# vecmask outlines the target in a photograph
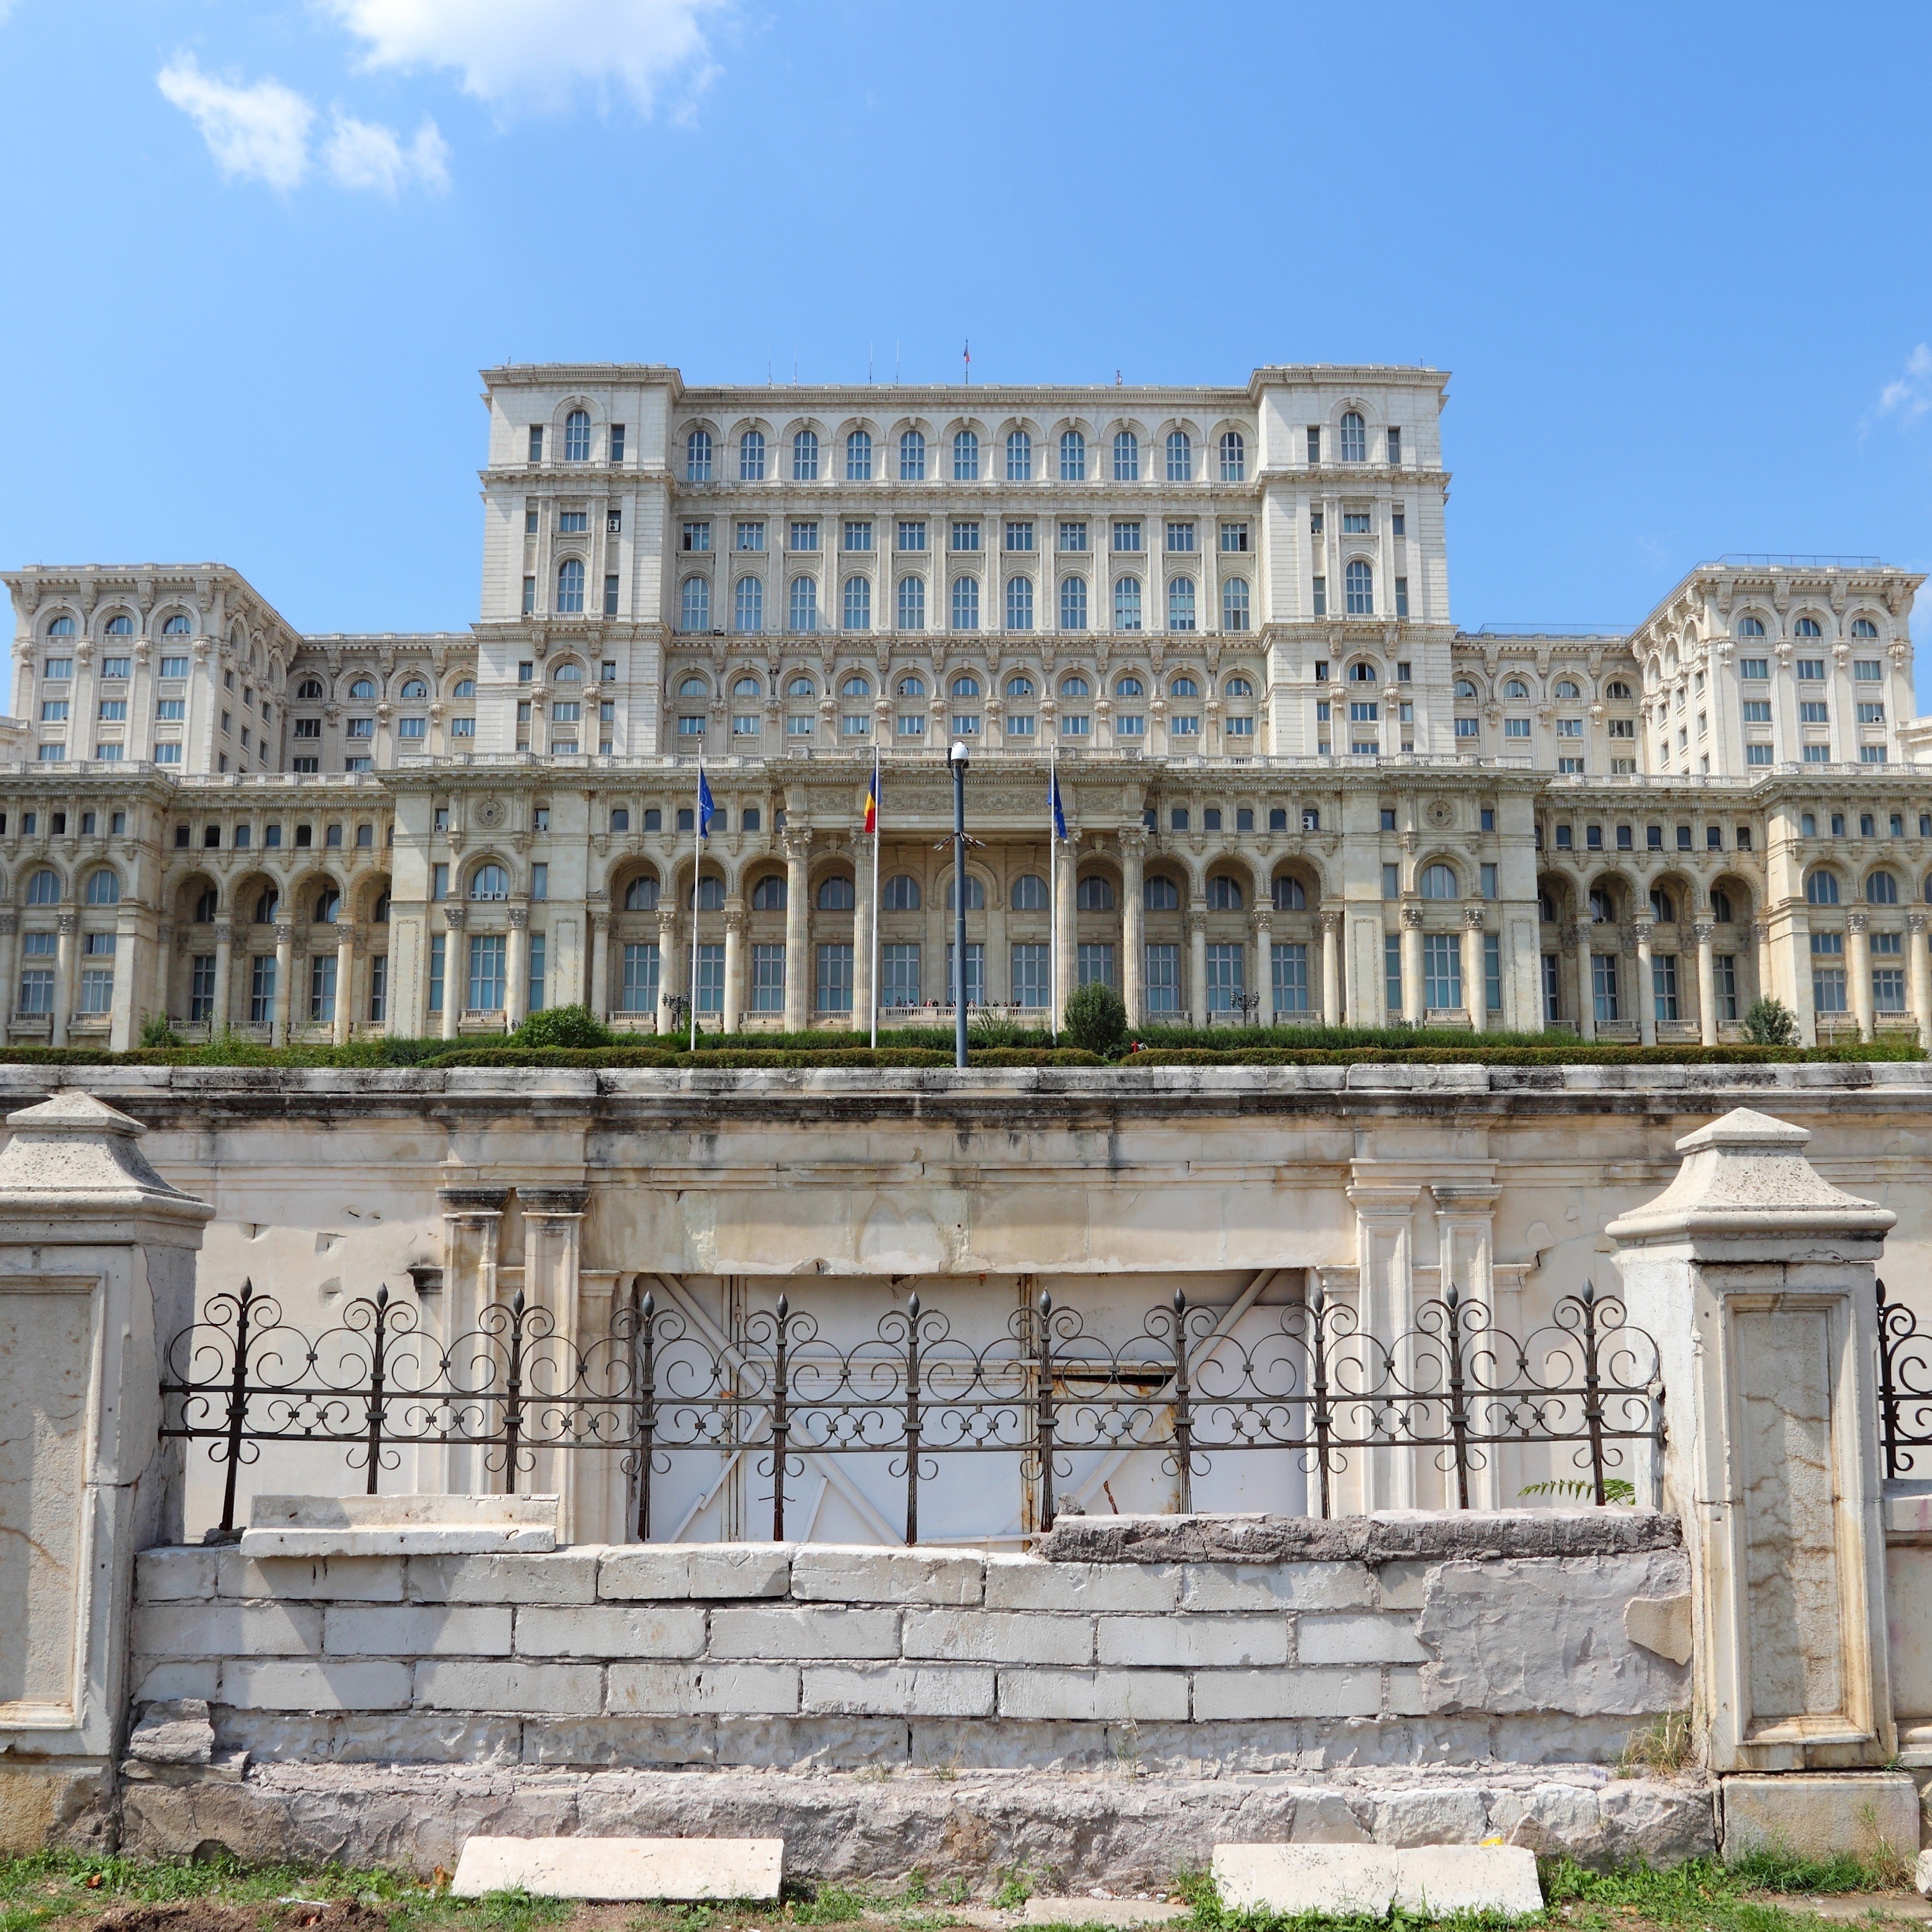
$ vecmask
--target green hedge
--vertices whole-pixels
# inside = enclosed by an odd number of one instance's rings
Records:
[[[1468,1064],[1502,1066],[1641,1066],[1913,1060],[1927,1058],[1923,1048],[1882,1042],[1811,1048],[1749,1046],[1632,1046],[1616,1043],[1578,1043],[1563,1046],[1474,1044],[1466,1041],[1457,1047],[1360,1048],[1343,1050],[1262,1047],[1216,1052],[1202,1048],[1150,1048],[1131,1054],[1119,1064],[1126,1066],[1410,1064]]]
[[[694,1054],[674,1048],[645,1047],[580,1049],[495,1048],[458,1048],[443,1053],[428,1064],[434,1067],[661,1067],[700,1072],[740,1069],[952,1067],[956,1060],[951,1050],[896,1046],[874,1050],[862,1046],[801,1050],[772,1047],[716,1048]],[[1074,1048],[1035,1049],[1007,1048],[984,1050],[970,1055],[972,1066],[994,1067],[1100,1066],[1105,1064],[1098,1056]]]

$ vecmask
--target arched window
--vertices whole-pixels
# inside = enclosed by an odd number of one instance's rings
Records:
[[[1555,687],[1554,695],[1558,700],[1570,702],[1578,701],[1580,697],[1580,688],[1574,681],[1566,679],[1558,680]]]
[[[1115,482],[1136,482],[1140,475],[1138,436],[1133,430],[1124,428],[1117,431],[1113,440],[1113,474]]]
[[[1352,410],[1344,414],[1340,422],[1340,454],[1342,462],[1360,463],[1366,461],[1366,430],[1364,420],[1360,413]]]
[[[1605,693],[1606,698],[1612,701],[1630,702],[1632,698],[1631,688],[1628,683],[1621,680],[1613,680],[1606,686]]]
[[[899,476],[902,481],[916,482],[926,480],[926,446],[923,433],[914,428],[902,432],[899,445]]]
[[[737,633],[757,633],[763,629],[762,606],[763,588],[761,579],[750,576],[739,578],[734,589],[734,628]]]
[[[508,872],[502,866],[490,862],[479,866],[472,876],[469,897],[473,901],[506,899],[508,896],[509,884]]]
[[[710,432],[703,429],[694,429],[688,434],[686,449],[686,478],[688,482],[703,482],[712,480],[712,442]]]
[[[1168,587],[1167,602],[1167,628],[1172,632],[1192,632],[1196,628],[1195,585],[1192,578],[1183,577],[1170,580]]]
[[[161,634],[165,637],[189,635],[192,628],[190,620],[185,614],[176,613],[169,616],[163,625]]]
[[[901,677],[896,686],[896,694],[901,698],[920,698],[926,695],[926,686],[922,677],[915,673]]]
[[[722,910],[724,904],[724,890],[722,879],[714,875],[702,877],[698,882],[696,892],[697,910],[700,912]]]
[[[678,686],[678,694],[680,698],[703,699],[708,695],[708,685],[701,676],[686,676]]]
[[[1006,590],[1006,628],[1016,632],[1030,632],[1034,627],[1034,587],[1030,578],[1016,575],[1008,580]]]
[[[104,868],[94,872],[87,880],[85,892],[86,902],[91,906],[109,906],[118,904],[121,896],[121,885],[118,874],[111,869]]]
[[[754,884],[751,896],[751,908],[754,911],[778,911],[786,909],[788,900],[787,880],[782,874],[770,874],[761,878]]]
[[[1084,677],[1077,675],[1070,675],[1062,680],[1060,686],[1060,695],[1064,698],[1084,699],[1090,694],[1088,681]]]
[[[816,580],[813,578],[802,576],[793,579],[790,586],[787,628],[791,633],[812,633],[817,629]]]
[[[391,922],[392,896],[386,889],[377,894],[373,903],[370,922],[380,925]]]
[[[1006,441],[1006,479],[1010,482],[1025,482],[1032,480],[1032,447],[1030,434],[1024,428],[1016,428],[1009,432]]]
[[[1801,639],[1817,639],[1822,634],[1817,620],[1810,616],[1801,616],[1797,620],[1794,627],[1794,635]]]
[[[1210,910],[1233,911],[1242,910],[1244,903],[1243,890],[1238,880],[1224,874],[1218,874],[1210,879],[1208,890],[1208,902]]]
[[[110,637],[127,637],[134,634],[134,628],[133,620],[124,613],[111,617],[105,627],[105,634]]]
[[[1838,882],[1834,874],[1822,868],[1813,871],[1808,877],[1805,884],[1805,895],[1808,903],[1817,905],[1835,905],[1840,902]]]
[[[868,631],[871,626],[871,586],[869,579],[861,576],[848,577],[843,586],[842,628],[848,632]]]
[[[279,915],[279,896],[278,890],[272,886],[263,890],[258,897],[255,907],[254,922],[258,925],[274,924]]]
[[[1661,923],[1670,924],[1676,922],[1676,908],[1670,892],[1661,886],[1652,888],[1649,897],[1650,908],[1653,919]]]
[[[956,677],[950,686],[950,694],[956,699],[978,698],[981,694],[981,686],[977,678],[968,674]]]
[[[765,436],[761,430],[749,428],[741,434],[739,455],[739,476],[741,482],[760,482],[764,480],[766,456]]]
[[[1710,893],[1710,904],[1712,919],[1718,923],[1734,923],[1735,917],[1733,906],[1728,892],[1724,888],[1714,888]]]
[[[969,911],[984,910],[986,902],[984,882],[975,874],[968,871],[966,879],[966,909]],[[945,909],[950,912],[956,909],[956,897],[954,878],[950,869],[947,873],[945,895]]]
[[[816,902],[818,910],[832,912],[850,912],[855,909],[856,900],[854,881],[845,875],[833,874],[822,880],[818,887]]]
[[[1139,698],[1144,695],[1144,681],[1138,676],[1129,675],[1118,679],[1114,687],[1114,694],[1120,698]]]
[[[1558,920],[1556,902],[1552,894],[1546,890],[1540,890],[1537,897],[1540,922],[1553,924]]]
[[[897,874],[886,879],[882,890],[882,908],[887,911],[918,910],[921,906],[921,894],[918,880],[909,874]]]
[[[976,432],[969,428],[962,428],[955,433],[952,444],[953,478],[955,481],[976,482],[980,476],[980,446]]]
[[[868,680],[862,676],[854,675],[845,679],[841,686],[841,696],[849,698],[863,698],[871,696],[871,688]]]
[[[1892,905],[1899,903],[1899,893],[1897,878],[1890,872],[1881,869],[1873,872],[1866,880],[1865,896],[1868,904]]]
[[[1175,881],[1165,875],[1150,874],[1144,878],[1143,894],[1144,910],[1157,912],[1178,910],[1180,903],[1179,889]]]
[[[1114,911],[1117,903],[1113,882],[1104,875],[1090,875],[1078,879],[1076,889],[1076,907],[1079,911],[1102,913]]]
[[[1459,679],[1454,682],[1454,696],[1457,700],[1472,702],[1476,700],[1480,694],[1477,686],[1473,681],[1466,679]]]
[[[1746,615],[1740,618],[1737,628],[1737,635],[1742,639],[1762,638],[1766,634],[1765,627],[1762,620],[1754,616]]]
[[[702,632],[710,630],[710,580],[699,575],[686,578],[681,589],[680,628],[687,632]]]
[[[1193,677],[1185,675],[1178,675],[1172,679],[1168,688],[1169,697],[1178,699],[1197,699],[1200,694],[1199,685]]]
[[[1372,568],[1366,560],[1357,560],[1347,563],[1345,573],[1346,614],[1352,616],[1364,616],[1373,614]]]
[[[1250,608],[1249,586],[1245,578],[1230,578],[1224,580],[1222,588],[1222,627],[1225,632],[1245,632],[1250,629]]]
[[[818,481],[819,470],[819,440],[815,430],[802,428],[794,434],[792,451],[792,478],[797,482]]]
[[[1088,588],[1084,578],[1070,575],[1062,580],[1060,593],[1060,627],[1065,631],[1084,631],[1088,627]]]
[[[976,578],[962,575],[953,581],[951,594],[951,625],[955,631],[975,632],[980,628],[980,587]]]
[[[1306,887],[1300,879],[1290,874],[1281,874],[1273,882],[1273,904],[1276,910],[1306,910],[1307,902]]]
[[[302,680],[298,687],[296,695],[298,701],[320,701],[324,696],[323,687],[320,680],[310,678]]]
[[[1169,432],[1166,443],[1166,480],[1171,482],[1186,482],[1192,480],[1192,460],[1191,440],[1186,431],[1178,428]]]
[[[646,872],[632,879],[626,887],[623,901],[624,909],[628,911],[652,911],[657,909],[659,899],[659,882],[655,875]]]
[[[585,573],[583,561],[575,558],[567,558],[560,564],[558,572],[556,609],[560,614],[581,613],[584,608]]]
[[[1223,482],[1240,482],[1245,479],[1245,454],[1244,440],[1239,430],[1230,430],[1223,432],[1220,441],[1220,478]]]
[[[352,700],[362,702],[373,701],[376,695],[376,687],[374,680],[367,677],[358,677],[350,684],[348,696]]]
[[[196,897],[192,922],[199,924],[212,923],[218,916],[219,907],[218,893],[215,887],[208,886],[202,889]]]
[[[1142,588],[1138,578],[1125,576],[1116,580],[1114,592],[1114,622],[1116,631],[1138,632],[1143,628]]]
[[[419,700],[427,699],[429,694],[429,688],[426,681],[419,678],[412,678],[405,681],[400,689],[400,696],[404,700]]]
[[[897,628],[906,632],[922,631],[926,626],[926,585],[923,578],[910,575],[901,578],[897,588]]]
[[[761,694],[762,687],[758,678],[748,675],[736,679],[732,687],[733,695],[739,698],[756,699]]]
[[[332,924],[337,922],[340,907],[340,895],[338,889],[332,884],[326,884],[318,889],[314,907],[313,923]]]
[[[799,676],[791,678],[787,686],[787,697],[792,699],[810,699],[815,696],[815,686],[810,676]]]
[[[1012,906],[1016,911],[1044,911],[1048,909],[1048,889],[1046,878],[1036,874],[1028,873],[1019,875],[1012,881]]]
[[[847,481],[870,481],[872,475],[872,440],[869,432],[862,428],[850,431],[846,440],[845,476]]]
[[[590,419],[587,412],[580,409],[572,410],[566,418],[564,458],[568,462],[587,462],[590,458]]]
[[[1505,700],[1520,702],[1527,701],[1528,696],[1528,688],[1522,680],[1512,679],[1506,681],[1502,687],[1502,695]]]
[[[1420,890],[1422,898],[1434,899],[1454,899],[1459,896],[1458,883],[1454,869],[1447,864],[1436,862],[1425,868],[1421,876]]]
[[[1031,679],[1024,675],[1016,675],[1008,679],[1006,688],[1006,695],[1010,698],[1027,698],[1034,695],[1035,687]]]
[[[1853,620],[1851,627],[1851,634],[1855,639],[1875,640],[1880,635],[1876,626],[1870,619],[1861,616]]]
[[[1087,456],[1084,435],[1078,428],[1069,428],[1063,431],[1059,440],[1059,472],[1060,481],[1078,482],[1086,480]]]
[[[1237,676],[1228,678],[1224,683],[1224,693],[1227,697],[1245,698],[1252,696],[1252,681],[1244,676]]]
[[[70,616],[63,614],[53,618],[48,626],[46,634],[50,638],[72,638],[75,634],[76,627],[74,619]]]

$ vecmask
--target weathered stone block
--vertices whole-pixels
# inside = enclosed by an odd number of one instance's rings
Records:
[[[342,1602],[397,1603],[403,1598],[403,1558],[393,1556],[271,1558],[255,1561],[232,1546],[217,1552],[218,1594],[225,1598],[286,1600],[322,1600]]]
[[[451,1888],[454,1896],[472,1898],[518,1888],[537,1896],[621,1900],[776,1899],[782,1875],[783,1840],[652,1839],[601,1837],[540,1838],[473,1837],[465,1842]]]
[[[212,1702],[218,1694],[220,1664],[217,1659],[186,1660],[149,1665],[146,1660],[136,1659],[132,1700],[137,1704],[194,1697]]]
[[[1377,1843],[1400,1846],[1475,1844],[1490,1834],[1485,1793],[1466,1786],[1450,1786],[1430,1789],[1378,1792],[1375,1796],[1373,1832]]]
[[[798,1711],[800,1675],[796,1666],[752,1663],[713,1664],[619,1662],[609,1667],[606,1708],[612,1713],[634,1712],[646,1714],[676,1716],[691,1712],[784,1716]]]
[[[603,1556],[599,1567],[598,1594],[611,1599],[716,1599],[780,1598],[788,1593],[793,1545],[774,1544],[760,1545],[653,1545],[610,1550]]]
[[[1190,1617],[1176,1616],[1162,1618],[1122,1617],[1101,1618],[1096,1623],[1097,1661],[1102,1665],[1172,1668],[1218,1667],[1282,1664],[1288,1657],[1288,1626],[1281,1617],[1240,1616]]]
[[[151,1604],[176,1600],[206,1602],[217,1594],[218,1551],[206,1546],[160,1546],[138,1553],[136,1564],[136,1592],[140,1600]]]
[[[1221,1844],[1214,1848],[1211,1871],[1222,1906],[1231,1910],[1264,1911],[1283,1916],[1385,1916],[1397,1882],[1396,1853],[1378,1846]]]
[[[323,1648],[326,1654],[340,1655],[439,1655],[507,1656],[512,1649],[512,1612],[506,1607],[412,1605],[389,1608],[328,1607],[323,1620]]]
[[[334,1662],[226,1662],[222,1667],[220,1701],[240,1708],[314,1711],[396,1709],[408,1707],[412,1699],[412,1673],[409,1665],[388,1660]]]
[[[178,1657],[233,1658],[314,1654],[322,1649],[322,1610],[314,1605],[213,1601],[198,1603],[169,1602],[138,1605],[133,1616],[131,1644],[136,1654],[154,1660]]]
[[[1190,1906],[1170,1902],[1129,1899],[1034,1897],[1027,1901],[1022,1922],[1029,1925],[1107,1928],[1112,1932],[1126,1932],[1126,1928],[1169,1924],[1190,1915]]]
[[[1534,1854],[1526,1848],[1475,1844],[1428,1844],[1399,1853],[1397,1880],[1391,1903],[1394,1908],[1428,1919],[1445,1918],[1460,1914],[1484,1913],[1522,1918],[1540,1913],[1544,1906]]]
[[[1197,1672],[1193,1681],[1193,1716],[1198,1720],[1374,1716],[1382,1708],[1382,1672],[1373,1669],[1205,1670]]]
[[[1181,1672],[1150,1670],[1072,1670],[1023,1666],[998,1672],[998,1708],[1003,1718],[1148,1722],[1185,1719],[1189,1712],[1188,1679]]]
[[[722,1609],[711,1612],[710,1654],[719,1658],[769,1658],[855,1659],[896,1658],[900,1654],[900,1613],[896,1610],[850,1609],[830,1604],[805,1608],[754,1607]]]
[[[1366,1612],[1309,1615],[1299,1619],[1297,1634],[1297,1658],[1306,1664],[1425,1662],[1432,1654],[1416,1640],[1414,1618],[1401,1614]]]
[[[429,1708],[559,1716],[585,1714],[602,1709],[604,1673],[599,1666],[466,1660],[422,1663],[415,1666],[415,1702]]]
[[[717,1761],[715,1721],[709,1716],[644,1717],[628,1714],[596,1716],[556,1721],[526,1720],[522,1726],[521,1759],[531,1766],[614,1766],[680,1768],[711,1766]]]
[[[518,1610],[514,1647],[520,1655],[590,1658],[695,1658],[704,1650],[706,1617],[700,1608],[670,1605],[602,1604],[579,1606],[530,1606]]]
[[[1390,1562],[1378,1565],[1372,1573],[1377,1582],[1378,1606],[1385,1610],[1420,1611],[1423,1605],[1427,1578],[1438,1564],[1426,1562]]]
[[[1188,1564],[1183,1569],[1180,1604],[1183,1610],[1199,1612],[1342,1610],[1374,1607],[1377,1601],[1373,1575],[1362,1563],[1309,1563],[1266,1564]]]
[[[985,1557],[984,1603],[987,1610],[1157,1613],[1176,1607],[1180,1572],[1177,1566],[1046,1562],[1035,1556],[991,1552]]]
[[[812,1545],[798,1549],[791,1562],[791,1594],[796,1599],[877,1604],[977,1604],[982,1597],[983,1564],[978,1556],[856,1546]]]
[[[994,1672],[990,1669],[831,1665],[806,1667],[802,1672],[801,1706],[806,1712],[968,1718],[990,1716],[994,1708]]]
[[[256,1496],[238,1546],[244,1558],[408,1555],[550,1550],[556,1546],[558,1500],[555,1496],[460,1495],[418,1492],[410,1495],[328,1496]]]
[[[908,1658],[931,1658],[986,1662],[1085,1665],[1094,1661],[1094,1621],[1091,1618],[1074,1616],[1031,1615],[977,1610],[911,1610],[904,1613],[902,1636],[903,1654]]]
[[[542,1552],[412,1557],[405,1560],[405,1592],[409,1600],[420,1602],[560,1604],[591,1603],[597,1597],[600,1552],[595,1549]]]
[[[1918,1850],[1920,1806],[1914,1781],[1905,1774],[1788,1773],[1778,1775],[1726,1777],[1720,1780],[1724,1856],[1729,1860],[1760,1848],[1774,1847],[1804,1857],[1822,1859],[1846,1851],[1868,1856],[1882,1847],[1910,1857]]]

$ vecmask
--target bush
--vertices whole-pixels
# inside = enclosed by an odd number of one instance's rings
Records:
[[[142,1025],[140,1043],[142,1048],[152,1049],[178,1047],[183,1043],[175,1034],[165,1016],[155,1015],[149,1017]]]
[[[1126,1038],[1126,1014],[1123,1000],[1111,986],[1096,980],[1076,989],[1066,1002],[1064,1030],[1072,1046],[1096,1055],[1110,1057],[1120,1053]]]
[[[532,1012],[510,1036],[509,1044],[516,1048],[585,1048],[608,1047],[615,1044],[615,1036],[584,1006],[579,1003]]]
[[[1742,1024],[1745,1039],[1754,1044],[1770,1046],[1795,1046],[1799,1043],[1800,1034],[1796,1016],[1775,998],[1760,997],[1748,1010]]]

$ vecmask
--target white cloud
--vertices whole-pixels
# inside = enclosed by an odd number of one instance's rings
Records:
[[[191,55],[183,55],[160,71],[157,82],[165,98],[194,118],[222,173],[235,179],[257,179],[284,193],[299,185],[308,169],[308,134],[316,111],[304,98],[272,80],[248,86],[205,76]]]
[[[1885,386],[1876,406],[1879,416],[1893,416],[1903,423],[1910,424],[1932,410],[1932,348],[1922,342],[1907,358],[1904,375]]]
[[[449,149],[433,120],[424,119],[412,144],[406,149],[396,131],[386,126],[362,122],[338,112],[322,155],[331,176],[339,185],[349,189],[374,189],[394,199],[401,188],[415,182],[436,192],[449,186],[448,163]]]
[[[616,83],[648,113],[662,86],[683,75],[694,91],[714,73],[700,19],[727,4],[727,0],[326,0],[326,6],[366,44],[370,66],[437,66],[460,70],[466,92],[492,104],[526,103],[546,107],[563,105],[578,85]]]

